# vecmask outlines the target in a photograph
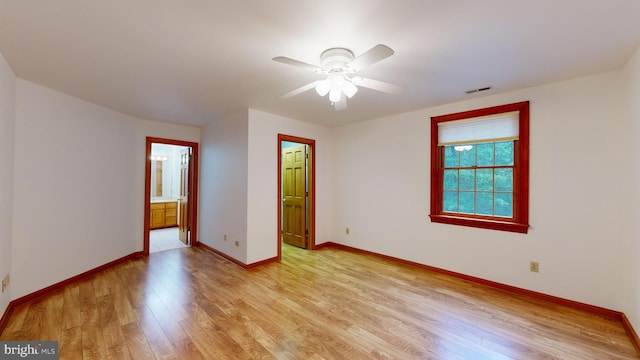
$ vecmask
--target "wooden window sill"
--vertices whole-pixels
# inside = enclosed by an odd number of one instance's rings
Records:
[[[514,222],[483,219],[444,215],[436,215],[430,214],[431,222],[448,224],[472,227],[520,233],[527,234],[530,225]]]

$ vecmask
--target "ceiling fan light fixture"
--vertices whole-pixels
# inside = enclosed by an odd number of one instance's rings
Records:
[[[345,81],[343,85],[343,86],[342,90],[347,97],[350,98],[354,96],[358,90],[358,89],[353,83],[349,81]]]
[[[326,80],[319,81],[315,87],[315,89],[318,94],[319,95],[323,97],[328,94],[331,89],[331,87],[328,79],[324,79]]]
[[[339,102],[341,98],[342,92],[339,88],[332,88],[329,93],[329,97],[330,101],[334,103]]]

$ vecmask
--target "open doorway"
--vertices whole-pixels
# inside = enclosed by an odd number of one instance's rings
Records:
[[[315,140],[286,135],[278,134],[278,259],[282,259],[282,249],[283,243],[306,249],[315,249]]]
[[[196,227],[197,223],[197,211],[198,143],[176,140],[147,137],[146,148],[144,237],[143,251],[145,254],[169,249],[197,245]]]

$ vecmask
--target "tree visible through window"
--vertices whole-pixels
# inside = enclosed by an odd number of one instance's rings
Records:
[[[503,106],[432,118],[432,129],[436,136],[432,136],[432,186],[431,221],[527,233],[528,224],[528,102]]]
[[[514,145],[513,141],[474,144],[467,144],[449,145],[444,147],[444,162],[443,211],[446,212],[492,216],[513,217],[513,185]]]

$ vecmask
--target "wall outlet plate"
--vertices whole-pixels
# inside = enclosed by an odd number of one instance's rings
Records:
[[[530,264],[530,271],[533,272],[539,272],[539,263],[535,261],[531,261]]]
[[[3,278],[2,283],[2,293],[4,293],[4,292],[9,285],[10,281],[10,274],[8,274]]]

